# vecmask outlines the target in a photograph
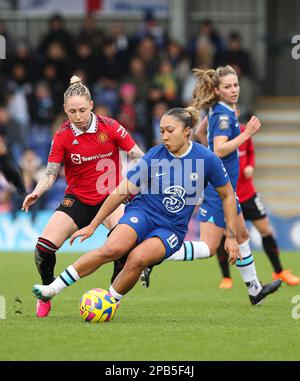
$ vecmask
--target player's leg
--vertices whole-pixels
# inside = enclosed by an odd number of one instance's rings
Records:
[[[169,257],[164,260],[167,261],[191,261],[199,259],[210,258],[210,250],[206,242],[202,241],[184,241],[180,249],[173,254]],[[154,265],[145,268],[142,272],[140,280],[141,280],[141,285],[148,288],[150,284],[150,275],[153,269]]]
[[[100,206],[93,206],[82,203],[76,196],[67,193],[49,221],[47,225],[38,240],[35,252],[35,262],[42,279],[43,285],[49,285],[54,279],[54,269],[56,261],[56,252],[71,235],[79,228],[87,226],[94,217]],[[38,317],[46,317],[52,307],[50,301],[44,302],[38,299],[36,313]]]
[[[273,230],[268,217],[264,217],[264,218],[252,221],[253,225],[257,228],[262,238],[263,247],[265,252],[269,259],[272,265],[274,270],[273,275],[273,279],[281,279],[289,285],[296,285],[300,284],[300,277],[297,276],[291,273],[291,271],[287,269],[284,270],[281,263],[279,253],[280,255],[280,251],[276,239],[273,233]]]
[[[95,271],[102,265],[113,261],[121,257],[132,249],[136,245],[137,237],[136,231],[130,226],[124,224],[120,224],[114,229],[102,247],[89,252],[80,257],[75,263],[66,269],[48,286],[36,285],[33,288],[33,292],[39,299],[48,300],[60,292],[65,288],[71,285],[81,278],[88,276]]]
[[[266,253],[276,273],[280,273],[283,269],[279,257],[279,249],[276,241],[273,235],[273,230],[271,226],[267,217],[252,221],[253,224],[259,232],[262,238],[262,242],[264,250]]]
[[[129,254],[127,260],[123,269],[118,275],[109,289],[110,293],[119,301],[122,297],[132,289],[139,279],[143,270],[147,267],[153,264],[158,263],[164,258],[166,253],[166,249],[164,244],[159,237],[153,237],[148,239],[147,239],[133,249]]]
[[[178,250],[163,261],[189,261],[208,258],[214,255],[217,249],[217,244],[221,239],[224,233],[224,229],[217,226],[210,222],[200,222],[200,231],[201,233],[199,241],[184,241],[179,250]],[[141,277],[141,284],[146,287],[149,287],[150,281],[150,275],[154,266],[149,266],[142,272]]]
[[[222,239],[224,235],[224,228],[222,227],[217,226],[213,221],[210,221],[206,222],[200,222],[200,242],[205,242],[209,250],[210,256],[214,256],[216,253]]]
[[[228,255],[224,247],[226,237],[223,235],[221,242],[217,250],[217,258],[222,274],[223,277],[219,285],[219,288],[224,289],[228,289],[232,288],[232,279],[230,275],[230,270],[228,260]]]
[[[38,271],[41,275],[42,283],[45,285],[50,284],[54,279],[54,269],[56,261],[56,252],[63,244],[78,228],[71,217],[60,211],[56,211],[51,217],[38,239],[35,251],[35,261]]]
[[[200,238],[200,241],[184,241],[182,245],[179,250],[166,259],[166,261],[193,261],[193,260],[209,258],[211,256],[210,249],[208,245],[205,241]]]
[[[49,285],[54,279],[54,269],[56,262],[56,251],[61,247],[68,237],[78,229],[72,218],[66,214],[60,211],[56,211],[52,216],[38,239],[35,249],[35,263],[42,280],[42,285]],[[37,317],[43,317],[47,316],[51,309],[51,305],[50,301],[44,303],[42,300],[38,300],[36,307],[36,313]]]
[[[237,240],[243,260],[238,259],[236,262],[236,265],[239,270],[242,277],[247,287],[250,300],[253,305],[260,304],[263,299],[268,295],[272,293],[278,289],[282,281],[277,280],[269,284],[262,286],[260,282],[257,277],[256,269],[250,246],[249,237],[244,218],[242,213],[239,213],[237,220]]]
[[[38,269],[41,275],[43,285],[49,285],[54,279],[54,269],[56,261],[55,253],[72,234],[79,228],[87,226],[94,217],[100,206],[93,206],[82,203],[76,196],[67,193],[64,198],[49,221],[47,225],[38,240],[35,252],[35,261]],[[38,317],[46,317],[51,308],[50,301],[44,302],[38,299],[36,312]]]
[[[210,200],[204,200],[199,210],[197,218],[200,222],[200,237],[199,241],[185,241],[179,250],[168,258],[168,260],[185,260],[204,259],[213,256],[216,252],[224,233],[225,224],[223,206],[220,198],[218,196]]]
[[[259,194],[255,194],[253,197],[246,201],[241,204],[242,209],[245,220],[251,221],[259,232],[262,238],[262,242],[264,250],[270,261],[272,265],[274,270],[273,275],[273,279],[281,279],[285,282],[290,285],[296,285],[300,283],[300,278],[294,275],[288,270],[284,270],[281,263],[279,253],[279,249],[274,235],[273,230],[265,210],[263,202],[261,199]]]
[[[200,241],[184,241],[179,250],[178,250],[163,261],[189,261],[208,258],[214,255],[222,238],[224,233],[224,229],[217,226],[213,222],[207,221],[209,222],[200,222]],[[149,287],[150,281],[150,275],[152,271],[153,265],[145,269],[142,273],[141,278],[141,282],[143,286]]]
[[[107,217],[103,223],[110,232],[111,232],[114,227],[118,224],[118,222],[123,215],[124,213],[125,205],[121,204],[110,216]],[[120,271],[121,271],[125,264],[127,257],[128,253],[127,252],[124,256],[118,259],[113,262],[113,273],[111,279],[111,283],[112,283]]]
[[[46,285],[52,283],[54,276],[54,268],[56,260],[55,253],[72,234],[77,230],[88,225],[98,211],[99,207],[87,205],[83,203],[75,196],[67,193],[49,221],[38,240],[35,255],[36,264],[41,275],[43,284]]]
[[[259,232],[262,238],[263,246],[267,255],[270,260],[273,267],[276,273],[280,273],[283,269],[280,262],[279,256],[279,252],[277,244],[273,236],[273,230],[271,226],[267,217],[263,202],[258,194],[254,194],[254,196],[240,204],[243,212],[244,219],[252,222]]]

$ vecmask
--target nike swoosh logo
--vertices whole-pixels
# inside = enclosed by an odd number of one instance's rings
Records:
[[[155,174],[157,178],[158,177],[166,175],[166,173],[157,173]]]

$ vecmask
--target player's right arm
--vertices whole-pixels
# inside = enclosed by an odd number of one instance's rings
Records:
[[[47,168],[45,173],[38,182],[35,188],[31,194],[27,195],[23,203],[22,208],[27,213],[30,206],[36,202],[38,198],[42,196],[47,190],[49,190],[55,181],[59,173],[61,163],[64,161],[65,151],[65,145],[63,135],[59,129],[58,132],[55,134],[51,144],[50,152],[49,152]],[[64,127],[64,125],[61,126]]]
[[[225,248],[229,255],[229,263],[234,264],[238,258],[242,259],[237,242],[236,237],[237,217],[237,213],[236,198],[230,181],[226,170],[223,165],[221,160],[212,152],[207,168],[208,174],[208,179],[210,183],[214,186],[218,194],[222,201],[225,219],[226,221],[226,235]]]
[[[56,163],[48,162],[46,172],[38,182],[35,188],[32,193],[28,194],[24,200],[22,207],[22,210],[25,210],[26,212],[27,213],[30,206],[36,202],[39,197],[49,189],[51,188],[57,177],[60,169],[60,163]]]
[[[226,185],[216,188],[217,191],[222,201],[225,219],[226,221],[226,238],[224,247],[228,253],[229,257],[229,263],[234,264],[238,258],[242,259],[236,239],[237,212],[236,204],[236,200],[232,186],[229,180]]]

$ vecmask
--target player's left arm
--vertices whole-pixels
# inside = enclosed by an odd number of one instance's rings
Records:
[[[116,143],[121,150],[126,151],[127,155],[135,162],[137,162],[144,154],[125,128],[116,122],[114,125],[114,129],[112,129],[112,130],[114,134]]]
[[[231,140],[227,140],[230,139],[226,136],[218,136],[214,137],[214,151],[217,156],[221,158],[222,158],[237,150],[238,147],[245,142],[245,135],[241,134],[235,138]]]
[[[107,198],[94,218],[91,222],[89,226],[95,231],[100,224],[120,205],[127,199],[130,194],[134,194],[138,193],[138,187],[133,184],[133,183],[126,178],[121,181],[121,182],[118,186]]]
[[[135,162],[136,162],[144,156],[144,152],[141,150],[137,144],[135,144],[133,148],[128,151],[127,153],[130,158],[131,159]]]
[[[109,195],[103,204],[94,218],[89,225],[77,231],[71,236],[70,241],[71,245],[77,237],[82,237],[80,243],[92,235],[100,224],[120,205],[127,199],[129,195],[139,193],[139,188],[126,178],[121,181],[121,182],[117,188]]]
[[[235,138],[230,141],[228,136],[218,135],[214,137],[214,152],[221,158],[226,156],[235,151],[239,146],[245,142],[255,134],[259,129],[261,125],[260,121],[256,116],[252,116],[248,123],[247,122],[246,128],[242,133]]]

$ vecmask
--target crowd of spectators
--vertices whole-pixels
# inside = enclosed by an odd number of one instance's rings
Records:
[[[63,17],[55,14],[50,18],[48,32],[41,36],[38,46],[33,48],[28,40],[13,41],[2,23],[0,29],[8,42],[7,58],[0,61],[0,135],[4,137],[14,159],[22,170],[27,191],[31,191],[35,185],[45,166],[53,134],[65,118],[63,111],[63,94],[73,73],[80,76],[90,89],[95,105],[94,112],[107,115],[116,119],[128,129],[141,148],[146,150],[159,142],[159,120],[167,108],[174,106],[185,106],[191,103],[195,80],[190,70],[195,67],[206,69],[228,64],[232,65],[239,75],[242,89],[240,106],[245,115],[251,111],[253,98],[255,75],[250,55],[243,47],[241,36],[234,31],[228,36],[222,36],[210,20],[203,21],[195,35],[189,40],[185,46],[169,38],[167,33],[151,13],[147,13],[138,29],[132,34],[127,33],[122,23],[113,23],[108,30],[103,30],[96,19],[91,14],[82,19],[82,26],[76,35],[67,29]],[[22,202],[0,175],[0,213],[8,211],[17,212]],[[48,208],[53,210],[61,198],[64,190],[64,175],[63,171],[52,189],[42,198],[35,208]]]

